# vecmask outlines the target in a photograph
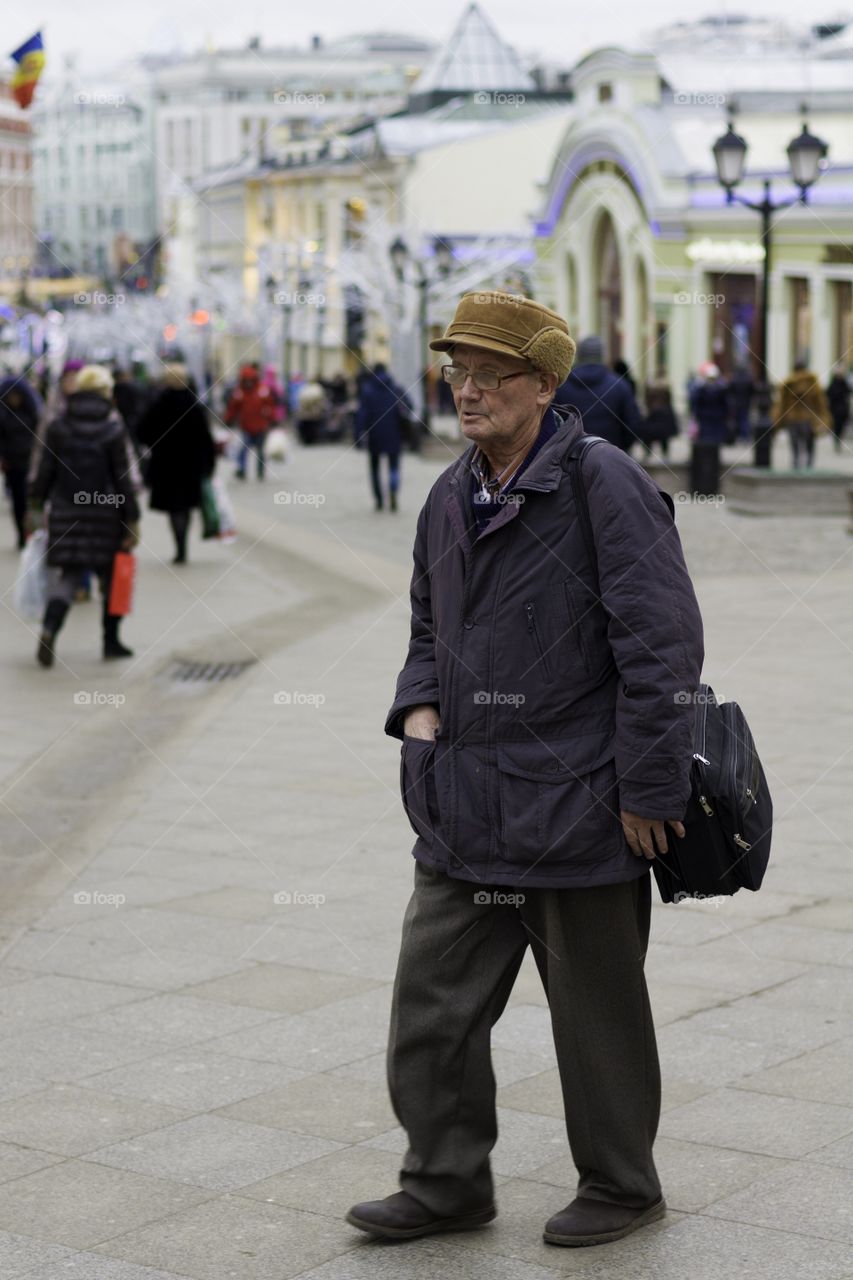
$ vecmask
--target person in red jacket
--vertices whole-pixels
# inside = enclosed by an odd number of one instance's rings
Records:
[[[261,382],[257,366],[247,364],[241,368],[238,384],[227,403],[224,422],[229,425],[237,424],[243,442],[235,475],[239,479],[245,479],[249,452],[253,452],[257,459],[257,474],[259,480],[263,480],[265,472],[265,460],[264,451],[267,434],[275,420],[276,408],[276,398],[273,390]]]

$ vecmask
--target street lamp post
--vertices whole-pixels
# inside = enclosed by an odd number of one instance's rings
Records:
[[[414,258],[414,263],[417,273],[415,280],[418,291],[419,356],[422,373],[422,425],[427,436],[431,431],[432,424],[427,371],[430,365],[429,340],[429,291],[434,278],[429,273],[420,259]],[[453,266],[453,247],[446,239],[438,237],[433,240],[433,255],[436,266],[435,277],[446,278]],[[408,247],[399,235],[390,246],[389,253],[398,280],[402,281],[407,263],[412,260]]]
[[[761,214],[761,239],[763,254],[758,358],[760,369],[760,381],[757,391],[757,417],[754,430],[754,466],[767,468],[771,466],[772,424],[770,418],[771,391],[767,361],[769,292],[772,249],[772,214],[797,203],[808,204],[808,190],[817,180],[828,149],[824,142],[810,133],[804,121],[800,135],[793,139],[786,150],[792,180],[800,189],[799,196],[775,202],[770,198],[771,184],[769,179],[764,180],[762,201],[751,201],[734,191],[742,179],[748,144],[734,129],[734,121],[730,118],[727,131],[712,147],[719,182],[725,190],[727,204],[738,203]]]

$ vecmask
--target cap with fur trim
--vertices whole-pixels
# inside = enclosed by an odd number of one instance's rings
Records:
[[[525,359],[541,372],[556,374],[560,383],[569,375],[575,355],[575,343],[570,335],[566,321],[555,312],[526,297],[497,291],[465,293],[460,299],[455,313],[442,338],[429,342],[430,350],[449,351],[458,343]]]

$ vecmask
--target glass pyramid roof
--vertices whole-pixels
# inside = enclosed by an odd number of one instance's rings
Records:
[[[470,3],[452,34],[438,49],[413,86],[413,92],[419,96],[435,92],[469,93],[503,91],[536,91],[536,83],[525,70],[515,50],[505,43],[477,4]]]

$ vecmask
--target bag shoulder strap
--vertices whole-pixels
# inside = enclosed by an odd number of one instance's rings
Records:
[[[603,437],[591,435],[581,434],[569,447],[564,458],[564,464],[569,472],[573,495],[588,559],[594,578],[596,594],[600,596],[600,582],[598,570],[598,560],[589,506],[588,494],[582,471],[583,458],[595,444],[608,443]],[[658,488],[658,492],[666,505],[673,523],[675,518],[675,506],[671,495]]]

